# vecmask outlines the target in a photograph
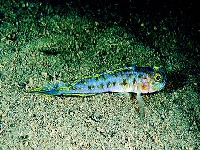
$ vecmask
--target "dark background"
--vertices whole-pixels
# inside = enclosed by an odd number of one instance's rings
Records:
[[[89,14],[100,21],[104,22],[108,24],[111,23],[116,22],[124,26],[128,26],[132,31],[138,35],[137,30],[141,26],[138,24],[139,20],[144,20],[149,26],[154,25],[160,21],[165,18],[177,18],[177,26],[181,26],[185,33],[191,35],[196,39],[200,31],[198,31],[199,25],[199,16],[200,12],[198,6],[197,1],[193,0],[188,1],[182,0],[148,0],[144,1],[138,0],[118,0],[114,1],[108,0],[67,0],[69,1],[59,0],[56,1],[52,0],[47,1],[43,1],[44,3],[48,3],[54,6],[60,6],[65,10],[66,2],[70,4],[79,10],[80,15],[85,15]],[[177,29],[176,25],[175,27],[171,26],[172,30]]]

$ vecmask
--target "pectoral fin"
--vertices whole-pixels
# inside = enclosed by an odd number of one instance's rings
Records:
[[[144,103],[142,99],[141,93],[139,91],[137,94],[137,98],[140,111],[140,117],[143,118],[144,118],[145,114],[144,109]]]

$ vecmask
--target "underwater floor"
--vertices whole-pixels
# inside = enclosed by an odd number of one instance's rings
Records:
[[[120,17],[113,17],[114,13],[105,15],[103,20],[96,17],[88,10],[83,13],[73,5],[68,4],[62,7],[51,4],[27,2],[21,1],[17,3],[13,1],[11,3],[3,2],[0,11],[0,100],[0,149],[116,149],[186,149],[191,150],[200,149],[200,125],[199,70],[199,43],[194,40],[193,32],[184,32],[188,23],[183,14],[171,14],[161,17],[159,12],[157,17],[148,16],[145,12],[135,15],[134,26],[121,25]],[[112,93],[104,93],[89,97],[46,96],[41,94],[26,93],[32,88],[56,81],[72,81],[93,74],[131,65],[142,66],[158,66],[163,68],[167,77],[167,83],[164,89],[153,94],[146,94],[142,95],[145,105],[145,117],[140,119],[138,102],[135,95]],[[109,20],[105,21],[109,17],[118,18],[120,22]],[[196,31],[195,24],[191,31]],[[98,9],[100,14],[102,9]]]

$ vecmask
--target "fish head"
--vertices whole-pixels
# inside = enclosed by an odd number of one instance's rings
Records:
[[[139,73],[141,74],[137,83],[137,93],[152,93],[160,90],[163,89],[166,83],[166,76],[164,72],[159,68],[145,67],[143,67],[138,69],[142,72]]]
[[[148,92],[148,93],[152,93],[158,91],[159,91],[164,88],[164,87],[166,83],[166,76],[164,72],[159,68],[154,68],[154,71],[151,72],[149,76],[150,79],[148,85],[149,85]]]

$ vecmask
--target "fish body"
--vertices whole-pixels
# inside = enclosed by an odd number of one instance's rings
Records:
[[[166,82],[166,78],[165,74],[162,70],[158,68],[146,67],[139,67],[133,66],[131,67],[126,67],[104,73],[98,74],[80,79],[76,80],[73,82],[69,82],[65,83],[60,81],[49,84],[47,84],[38,88],[29,91],[27,92],[36,93],[42,93],[48,95],[56,95],[77,96],[87,96],[94,95],[98,93],[113,92],[132,93],[136,93],[139,95],[142,93],[150,93],[155,92],[160,90],[164,87]]]

